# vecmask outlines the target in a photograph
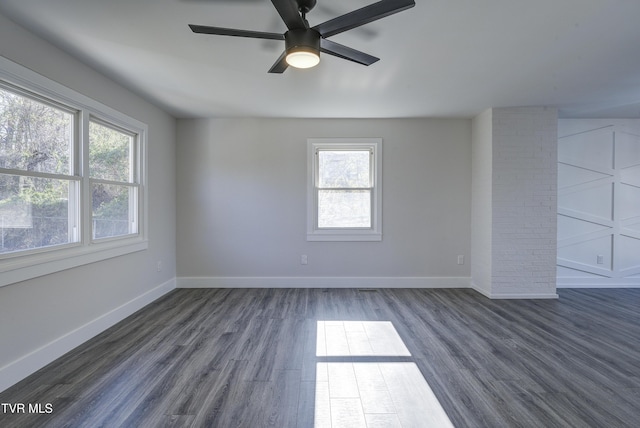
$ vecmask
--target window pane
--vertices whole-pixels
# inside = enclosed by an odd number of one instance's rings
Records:
[[[371,192],[368,190],[318,190],[318,228],[371,228]]]
[[[70,209],[69,199],[75,199],[75,183],[65,180],[29,177],[14,175],[0,174],[0,222],[1,240],[0,253],[4,253],[70,243],[76,241],[74,231],[70,229],[75,222],[72,205]]]
[[[133,137],[132,136],[100,124],[94,122],[90,122],[89,129],[89,160],[90,178],[124,182],[132,182],[133,173],[132,175],[130,160]]]
[[[60,174],[71,174],[71,159],[73,135],[73,115],[67,112],[0,88],[0,168],[15,169]]]
[[[93,238],[95,239],[118,236],[137,233],[135,223],[130,220],[134,217],[131,212],[132,202],[136,200],[136,187],[120,185],[111,185],[99,183],[92,184],[92,195],[93,213],[92,224]]]
[[[319,188],[367,188],[371,186],[370,173],[370,154],[369,150],[350,151],[338,151],[320,150],[318,153]]]

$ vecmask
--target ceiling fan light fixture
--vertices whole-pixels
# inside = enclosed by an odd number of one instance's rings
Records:
[[[293,49],[287,52],[286,60],[287,64],[293,67],[302,69],[311,68],[315,66],[320,62],[320,58],[318,53],[310,50],[302,49]]]
[[[298,68],[310,68],[316,66],[320,60],[320,34],[316,31],[312,29],[297,29],[295,30],[290,30],[285,33],[285,39],[286,61],[288,65]]]

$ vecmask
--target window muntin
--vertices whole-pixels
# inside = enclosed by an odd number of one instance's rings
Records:
[[[381,240],[381,192],[380,169],[381,139],[309,139],[308,144],[308,162],[310,174],[308,182],[308,201],[307,240]]]

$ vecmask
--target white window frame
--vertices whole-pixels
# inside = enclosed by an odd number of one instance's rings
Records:
[[[147,145],[148,125],[130,117],[11,61],[0,55],[0,80],[11,86],[33,94],[53,104],[57,104],[75,112],[75,122],[78,147],[74,147],[73,160],[73,173],[80,188],[78,195],[81,201],[78,205],[80,223],[79,227],[80,239],[76,242],[62,245],[4,254],[0,254],[0,287],[79,266],[147,249],[148,245],[148,201],[146,188],[147,178]],[[110,124],[136,136],[135,152],[136,160],[136,167],[134,171],[137,189],[137,233],[105,239],[93,240],[91,233],[91,189],[88,171],[88,126],[90,118],[97,118],[102,122]]]
[[[306,237],[307,241],[382,241],[382,138],[309,138],[307,142],[307,233]],[[319,228],[317,223],[318,215],[318,189],[317,185],[318,173],[318,158],[317,154],[319,150],[368,150],[371,154],[371,179],[372,183],[371,202],[371,228]]]

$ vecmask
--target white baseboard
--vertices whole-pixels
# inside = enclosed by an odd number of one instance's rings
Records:
[[[177,282],[177,288],[469,288],[470,278],[466,277],[178,277]]]
[[[178,277],[177,282],[177,288],[471,288],[491,299],[555,299],[559,296],[554,293],[489,293],[472,285],[470,277]]]
[[[491,299],[499,300],[500,299],[558,299],[559,297],[557,293],[491,293],[488,297]]]
[[[558,293],[495,293],[489,292],[478,287],[472,282],[471,283],[470,287],[479,293],[490,299],[551,299],[555,299],[559,298]]]
[[[8,388],[78,346],[102,332],[177,287],[175,278],[174,278],[133,299],[126,303],[47,344],[36,350],[0,368],[0,393]]]
[[[557,278],[557,288],[640,288],[640,278]]]

